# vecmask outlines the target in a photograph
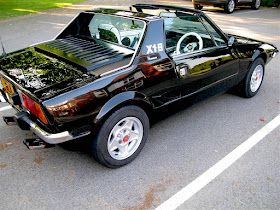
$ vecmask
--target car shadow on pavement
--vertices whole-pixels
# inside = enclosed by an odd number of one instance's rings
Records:
[[[59,144],[57,145],[59,146],[66,150],[75,152],[79,152],[86,153],[90,154],[90,141],[91,141],[90,137],[84,137],[70,141]]]

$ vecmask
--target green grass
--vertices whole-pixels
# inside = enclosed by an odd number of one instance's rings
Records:
[[[33,13],[37,13],[40,11],[49,9],[53,8],[57,8],[67,6],[73,4],[71,3],[76,3],[86,1],[84,0],[0,0],[0,19],[6,19],[12,17]]]

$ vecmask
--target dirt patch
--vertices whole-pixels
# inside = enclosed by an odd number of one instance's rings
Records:
[[[8,142],[6,143],[1,143],[0,146],[0,151],[5,149],[13,144],[14,143]]]
[[[259,120],[259,121],[264,122],[268,121],[263,117],[262,116]]]
[[[35,154],[34,162],[39,165],[41,165],[44,159],[39,155],[37,154]]]
[[[2,169],[8,166],[6,165],[8,164],[3,163],[0,163],[0,169]]]
[[[168,184],[169,185],[171,182],[170,178],[169,180],[165,180],[160,183],[157,184],[150,187],[148,191],[145,194],[143,201],[136,206],[126,208],[123,210],[144,210],[151,209],[155,203],[161,202],[160,201],[158,197],[157,198],[157,193],[160,192],[165,191]]]
[[[267,177],[267,181],[272,182],[274,182],[274,179],[270,177]]]

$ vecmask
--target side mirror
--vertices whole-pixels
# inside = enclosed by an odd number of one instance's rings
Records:
[[[235,39],[232,35],[230,38],[229,36],[228,42],[228,46],[233,46],[233,45],[235,41]]]

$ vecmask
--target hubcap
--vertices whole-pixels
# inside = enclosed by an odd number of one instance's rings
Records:
[[[256,8],[259,8],[260,6],[260,2],[261,4],[260,0],[256,0],[255,5]]]
[[[143,126],[141,122],[138,118],[134,117],[126,117],[118,122],[112,129],[108,138],[107,145],[108,151],[111,157],[117,160],[122,160],[127,158],[131,156],[138,148],[142,140],[143,136]]]
[[[250,86],[251,92],[256,92],[259,88],[261,84],[263,77],[263,66],[261,65],[257,65],[259,66],[256,66],[252,74],[250,82]]]
[[[234,0],[230,0],[229,4],[228,5],[228,9],[230,12],[234,12],[233,11],[235,7],[235,3]]]

